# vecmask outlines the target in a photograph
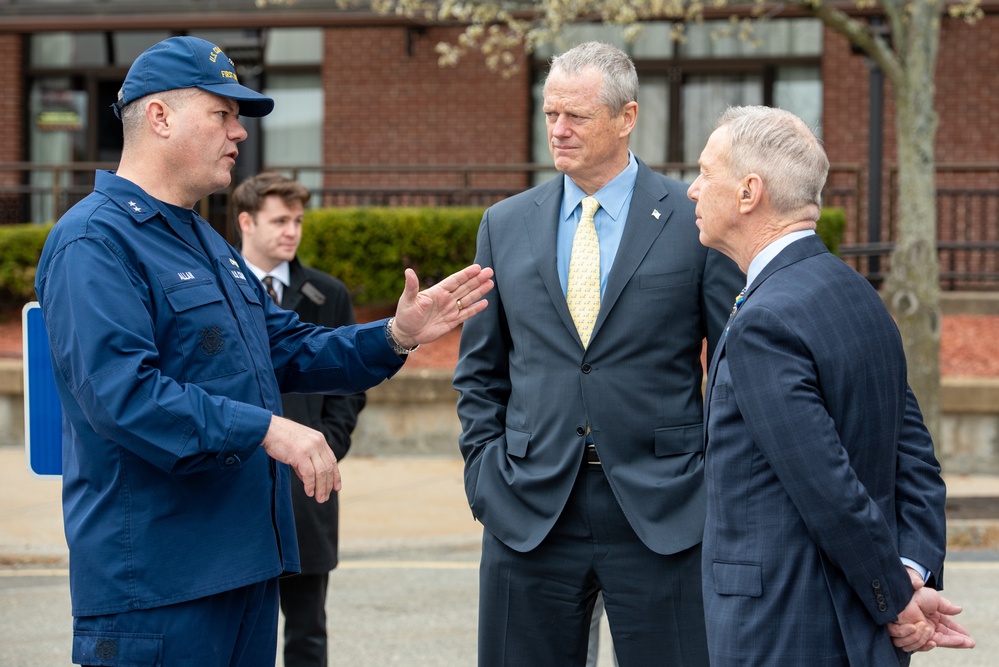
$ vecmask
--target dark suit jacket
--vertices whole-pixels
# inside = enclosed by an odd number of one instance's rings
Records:
[[[329,327],[336,327],[355,323],[355,319],[348,291],[342,282],[326,274],[302,265],[296,258],[290,264],[290,285],[286,288],[282,297],[282,307],[296,312],[302,321]],[[333,493],[327,502],[321,504],[305,495],[303,482],[292,473],[292,498],[301,558],[302,574],[323,574],[336,567],[338,540],[338,505],[337,494]],[[322,432],[337,459],[342,460],[346,455],[351,443],[351,434],[356,424],[358,414],[365,404],[365,393],[342,396],[291,393],[282,395],[283,416]]]
[[[912,558],[942,577],[944,536],[942,483],[929,439],[906,381],[906,363],[898,330],[876,292],[860,275],[826,250],[816,235],[789,244],[756,278],[716,352],[708,374],[706,464],[708,509],[703,548],[704,601],[712,667],[807,664],[811,667],[839,665],[888,666],[907,662],[907,657],[893,647],[884,625],[894,620],[912,596],[912,587],[899,556]]]
[[[659,553],[674,553],[700,543],[704,519],[701,349],[706,338],[710,351],[721,332],[733,299],[744,280],[733,262],[700,244],[685,184],[654,173],[641,161],[623,237],[612,268],[588,349],[584,350],[568,310],[556,270],[556,233],[563,189],[562,177],[494,205],[485,212],[479,231],[476,262],[495,270],[495,287],[488,297],[490,307],[464,324],[454,386],[459,392],[460,448],[465,460],[465,487],[473,514],[501,541],[519,551],[533,550],[546,536],[565,505],[582,460],[587,422],[615,496],[634,530],[649,548]]]

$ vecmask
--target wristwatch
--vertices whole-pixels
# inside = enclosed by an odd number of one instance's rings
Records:
[[[393,329],[394,317],[388,320],[385,327],[386,338],[395,353],[401,356],[407,355],[419,348],[419,344],[411,348],[405,348],[398,342],[393,333]]]

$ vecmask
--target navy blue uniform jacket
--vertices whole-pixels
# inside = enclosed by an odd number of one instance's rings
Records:
[[[236,252],[196,214],[158,202],[129,181],[99,171],[94,192],[75,206],[54,226],[43,251],[36,279],[36,290],[49,333],[57,386],[64,410],[63,495],[65,529],[70,552],[70,585],[74,616],[98,615],[172,604],[259,582],[299,568],[287,467],[269,458],[260,446],[273,414],[281,414],[281,391],[348,393],[363,391],[395,372],[403,363],[387,343],[383,322],[331,330],[301,323],[295,314],[275,306]]]

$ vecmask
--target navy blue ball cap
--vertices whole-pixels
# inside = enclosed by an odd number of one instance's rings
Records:
[[[135,60],[129,70],[116,102],[113,106],[116,116],[120,117],[121,109],[129,103],[147,95],[176,89],[195,88],[239,102],[239,115],[251,117],[263,117],[274,109],[274,100],[240,84],[233,63],[218,46],[199,38],[187,36],[169,38],[150,47]]]

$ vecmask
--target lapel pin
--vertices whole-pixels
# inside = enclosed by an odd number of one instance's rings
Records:
[[[659,219],[661,215],[659,211],[656,209],[654,209],[652,213],[652,216],[656,219],[658,220]]]

